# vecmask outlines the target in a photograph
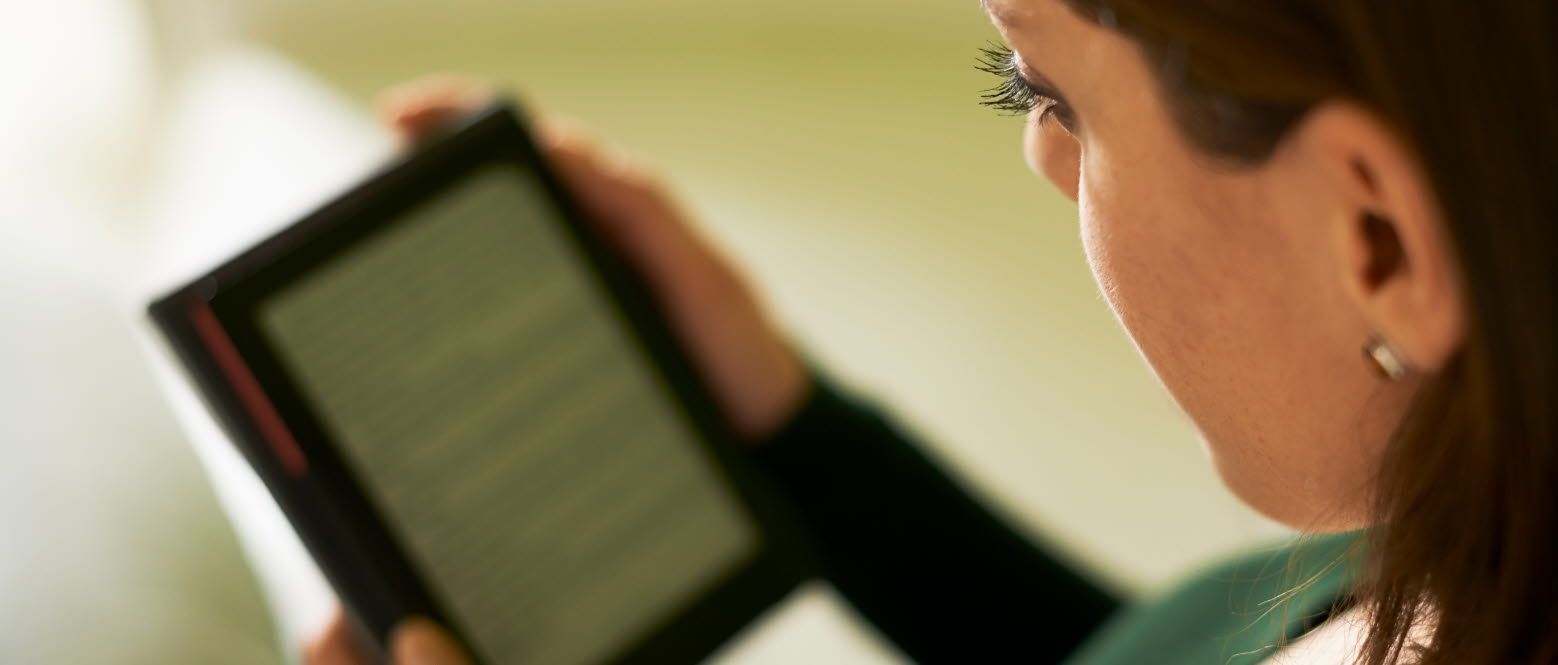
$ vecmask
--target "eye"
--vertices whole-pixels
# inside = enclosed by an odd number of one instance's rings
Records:
[[[1014,52],[1004,45],[991,44],[981,48],[976,67],[980,71],[999,77],[1001,81],[995,86],[981,92],[980,104],[1001,112],[1016,115],[1026,115],[1038,110],[1038,121],[1042,123],[1052,119],[1060,123],[1069,133],[1075,129],[1075,116],[1070,108],[1052,88],[1035,84],[1023,76],[1017,65]]]

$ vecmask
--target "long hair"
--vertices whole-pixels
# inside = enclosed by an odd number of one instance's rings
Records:
[[[1461,273],[1468,316],[1464,346],[1443,370],[1428,378],[1385,451],[1376,481],[1374,516],[1358,598],[1370,611],[1363,663],[1388,665],[1410,650],[1423,665],[1558,663],[1558,445],[1554,425],[1555,398],[1554,227],[1558,222],[1558,3],[1541,0],[1416,1],[1397,0],[1064,0],[1081,15],[1130,37],[1150,63],[1179,128],[1201,151],[1237,164],[1261,164],[1309,109],[1324,100],[1346,99],[1375,113],[1419,159],[1437,196]]]

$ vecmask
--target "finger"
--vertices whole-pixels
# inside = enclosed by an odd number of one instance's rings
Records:
[[[467,109],[481,104],[493,95],[492,87],[484,80],[471,76],[448,74],[440,74],[421,78],[390,88],[380,95],[375,105],[381,118],[388,124],[440,111]]]
[[[627,226],[645,226],[643,220],[652,219],[667,225],[680,225],[674,203],[651,174],[623,152],[605,146],[572,121],[554,116],[545,116],[537,121],[539,142],[549,161],[570,193],[595,223],[613,227],[606,230],[616,233],[628,232]]]
[[[395,630],[391,639],[391,653],[393,665],[469,665],[469,660],[462,649],[449,634],[428,619],[416,617],[402,622]]]
[[[581,124],[571,118],[549,113],[542,113],[532,120],[535,135],[543,148],[549,149],[570,146],[591,146],[594,142]]]
[[[745,281],[725,263],[711,259],[718,253],[688,220],[677,203],[653,177],[623,158],[614,157],[580,134],[558,139],[549,151],[549,162],[580,209],[586,224],[637,271],[672,310],[694,301],[719,302],[743,292]]]
[[[601,145],[575,122],[547,115],[535,121],[538,138],[549,163],[593,230],[646,278],[673,309],[686,300],[717,300],[743,288],[741,279],[727,265],[710,259],[715,253],[707,242],[688,221],[680,206],[654,176],[623,153]]]
[[[325,630],[308,643],[304,649],[304,664],[309,665],[369,665],[369,661],[361,653],[341,611],[338,607]]]
[[[463,75],[441,74],[417,79],[390,89],[381,94],[375,103],[376,114],[382,124],[392,129],[403,142],[412,142],[426,136],[440,126],[489,102],[495,96],[492,86],[482,79]]]
[[[652,277],[659,276],[653,266],[667,264],[691,239],[674,205],[645,176],[624,170],[619,161],[592,144],[581,142],[556,143],[548,152],[549,162],[594,231],[631,261],[648,267]]]
[[[602,174],[643,190],[663,192],[663,188],[648,168],[630,153],[606,142],[592,133],[583,125],[569,118],[551,114],[542,114],[533,121],[538,142],[544,150],[561,152],[565,155],[578,157],[587,162]]]

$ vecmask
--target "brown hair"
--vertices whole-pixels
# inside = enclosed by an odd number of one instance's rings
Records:
[[[1450,364],[1427,381],[1385,452],[1375,491],[1376,526],[1370,532],[1364,580],[1356,593],[1371,610],[1363,663],[1387,665],[1411,649],[1423,665],[1558,663],[1558,451],[1553,417],[1555,406],[1554,227],[1558,219],[1558,4],[1547,0],[1432,1],[1380,0],[1064,0],[1085,17],[1132,37],[1154,68],[1181,130],[1208,154],[1246,165],[1262,162],[1307,111],[1323,100],[1347,99],[1377,114],[1418,157],[1435,190],[1460,267],[1469,320],[1464,346]],[[1429,636],[1419,651],[1409,640],[1416,629]]]

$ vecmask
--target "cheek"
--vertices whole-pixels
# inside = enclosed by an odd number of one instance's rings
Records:
[[[1151,174],[1110,171],[1103,160],[1090,155],[1078,178],[1081,233],[1088,263],[1106,300],[1163,386],[1198,427],[1224,481],[1247,503],[1269,516],[1300,528],[1317,528],[1323,518],[1329,526],[1354,527],[1360,498],[1349,496],[1371,476],[1372,460],[1359,440],[1358,405],[1367,401],[1370,381],[1346,335],[1337,333],[1335,302],[1317,285],[1324,281],[1309,251],[1284,234],[1260,201],[1216,175],[1196,174],[1193,166],[1151,165]],[[1132,160],[1134,168],[1148,169],[1146,161]],[[1152,189],[1131,186],[1147,182]]]
[[[1190,375],[1198,370],[1197,356],[1206,348],[1207,333],[1217,327],[1205,314],[1212,309],[1203,305],[1222,299],[1215,285],[1203,276],[1194,256],[1185,252],[1199,250],[1192,244],[1181,247],[1186,235],[1175,231],[1173,202],[1164,201],[1144,202],[1140,195],[1096,177],[1082,177],[1079,188],[1080,235],[1087,262],[1104,299],[1156,375],[1177,398],[1185,394],[1187,388],[1204,382]]]
[[[1039,122],[1035,115],[1030,114],[1024,133],[1024,158],[1030,170],[1048,180],[1062,193],[1075,202],[1078,198],[1078,193],[1081,152],[1079,143],[1055,121]]]

